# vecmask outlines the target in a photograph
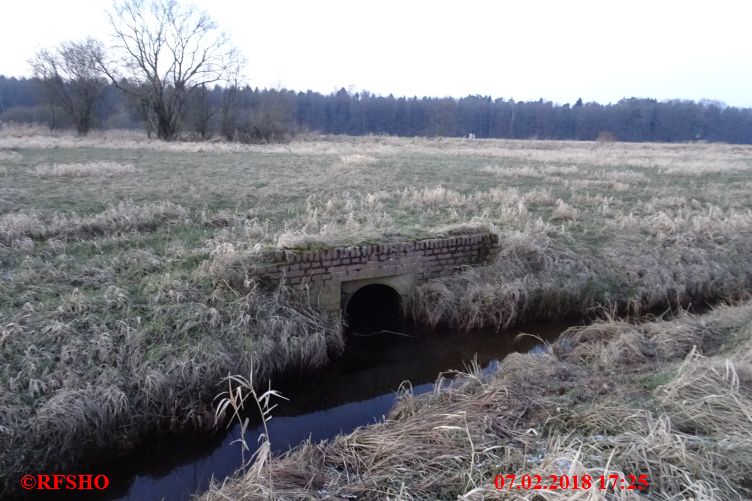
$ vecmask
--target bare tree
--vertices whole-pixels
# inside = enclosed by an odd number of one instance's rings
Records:
[[[237,125],[237,101],[240,82],[240,67],[238,66],[232,71],[224,88],[220,109],[221,113],[220,128],[220,132],[222,136],[229,140],[236,139]]]
[[[113,49],[115,58],[109,61],[101,60],[101,67],[110,78],[115,86],[132,95],[147,106],[153,120],[158,138],[172,140],[177,137],[181,111],[190,94],[197,88],[225,80],[230,73],[241,64],[241,57],[226,35],[219,31],[214,21],[204,12],[191,5],[181,5],[175,0],[115,0],[109,19],[115,41]]]
[[[35,76],[41,81],[51,106],[60,106],[70,115],[78,133],[85,134],[93,127],[95,106],[105,86],[98,63],[103,57],[103,50],[97,41],[90,38],[79,42],[66,42],[53,50],[40,50],[30,62]]]
[[[200,139],[205,139],[209,137],[211,128],[211,124],[219,109],[212,101],[212,92],[202,85],[196,88],[190,96],[188,104],[185,109],[183,115],[183,120],[186,124],[193,135]]]

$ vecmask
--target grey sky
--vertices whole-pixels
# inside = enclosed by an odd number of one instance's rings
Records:
[[[606,103],[633,96],[663,99],[717,99],[736,106],[752,106],[752,38],[749,27],[752,11],[751,2],[719,0],[703,2],[658,0],[646,1],[477,1],[447,2],[408,0],[357,1],[195,0],[228,32],[249,61],[245,72],[251,85],[331,92],[341,87],[397,95],[463,96],[474,93],[521,100],[544,98],[563,103],[581,98]],[[108,32],[104,11],[110,6],[109,1],[85,0],[3,0],[2,7],[0,74],[20,76],[30,74],[27,59],[39,48],[53,46],[62,41],[92,35],[106,41]]]

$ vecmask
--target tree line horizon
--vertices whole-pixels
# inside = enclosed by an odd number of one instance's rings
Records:
[[[614,103],[582,102],[558,104],[549,100],[521,101],[478,95],[462,97],[402,97],[376,95],[367,91],[353,92],[343,89],[326,95],[319,92],[216,85],[210,88],[202,85],[192,92],[178,117],[177,129],[182,139],[207,139],[218,136],[243,142],[265,142],[286,140],[301,132],[353,135],[376,135],[518,139],[584,140],[614,140],[632,142],[671,142],[702,141],[752,145],[752,109],[725,105],[716,101],[667,100],[662,102],[651,98],[626,98]],[[53,129],[76,129],[75,121],[70,112],[45,96],[44,83],[38,78],[0,76],[0,123],[43,124]],[[148,134],[158,135],[145,116],[145,110],[113,85],[102,81],[100,95],[92,112],[91,129],[145,129]]]
[[[115,0],[107,13],[112,39],[108,45],[91,37],[63,42],[57,47],[38,50],[29,61],[34,77],[17,79],[0,76],[0,122],[43,123],[53,129],[74,128],[81,136],[96,128],[143,128],[149,136],[165,140],[222,138],[249,143],[287,140],[300,132],[311,131],[327,134],[464,137],[522,139],[653,141],[662,142],[701,141],[752,144],[752,109],[726,106],[719,102],[630,98],[606,105],[578,100],[572,105],[543,100],[521,101],[478,95],[457,98],[380,96],[367,91],[349,92],[343,88],[327,95],[312,91],[300,92],[283,89],[261,89],[239,84],[246,58],[206,12],[182,0]]]

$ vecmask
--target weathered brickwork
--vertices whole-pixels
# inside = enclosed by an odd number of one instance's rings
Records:
[[[277,254],[277,263],[258,266],[253,273],[264,282],[277,284],[281,281],[294,288],[308,290],[311,300],[325,310],[339,311],[347,296],[359,288],[370,283],[381,283],[392,286],[402,295],[408,294],[415,286],[439,275],[454,270],[463,265],[476,265],[490,262],[498,253],[498,235],[491,233],[479,233],[442,238],[424,239],[348,247],[342,247],[305,251],[282,251]]]

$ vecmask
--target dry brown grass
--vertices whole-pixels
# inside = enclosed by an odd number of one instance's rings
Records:
[[[44,239],[55,237],[68,237],[83,238],[121,231],[153,229],[160,225],[183,220],[188,212],[178,205],[167,202],[153,204],[137,205],[130,201],[123,201],[97,214],[85,216],[74,213],[45,215],[37,212],[20,212],[3,214],[0,218],[0,243],[10,243],[21,238]]]
[[[596,480],[592,489],[542,492],[498,491],[493,483],[496,474],[568,475],[646,474],[649,479],[649,499],[745,499],[751,495],[752,449],[748,371],[752,366],[738,356],[752,318],[752,303],[725,308],[702,317],[683,316],[675,320],[630,327],[622,322],[603,322],[599,328],[582,328],[555,342],[551,349],[537,354],[516,354],[505,359],[499,371],[486,380],[473,371],[458,376],[450,386],[438,385],[433,393],[416,398],[406,392],[384,423],[362,427],[351,433],[320,444],[306,443],[280,458],[264,457],[264,469],[256,468],[206,493],[201,499],[534,499],[636,499],[634,491],[601,491]],[[698,357],[696,348],[676,349],[657,366],[649,358],[633,356],[634,349],[621,338],[636,330],[685,346],[678,332],[686,328],[698,330],[716,341],[709,358]],[[601,367],[578,355],[583,350],[612,352],[608,365]],[[655,387],[649,382],[657,369],[668,375],[668,383]],[[717,352],[726,342],[726,352]]]
[[[464,329],[490,325],[504,326],[533,317],[579,316],[592,309],[616,310],[637,315],[656,308],[681,307],[694,303],[699,305],[719,297],[735,297],[749,290],[752,280],[752,213],[716,208],[700,209],[658,210],[648,201],[653,212],[643,217],[612,211],[591,234],[575,234],[571,227],[553,226],[553,222],[566,223],[579,215],[560,201],[549,223],[528,220],[521,231],[500,231],[501,254],[494,265],[484,270],[469,270],[419,287],[411,299],[409,311],[413,317],[430,325],[444,324]],[[607,215],[609,210],[604,204],[599,210]]]
[[[134,166],[130,164],[122,164],[115,162],[98,161],[100,162],[95,162],[64,164],[41,165],[36,167],[35,174],[40,177],[111,177],[120,176],[137,172]]]
[[[576,221],[578,213],[577,209],[576,209],[560,199],[556,201],[556,206],[553,211],[550,220],[553,221]]]
[[[363,166],[372,165],[377,163],[378,159],[374,157],[356,153],[352,153],[354,154],[345,155],[340,158],[341,163],[348,166]]]
[[[675,423],[692,433],[701,434],[727,434],[738,439],[752,444],[752,366],[744,362],[736,365],[730,360],[717,361],[704,359],[694,349],[679,368],[676,377],[669,383],[660,388],[657,397],[658,402],[674,416]]]
[[[211,142],[176,142],[148,141],[143,131],[123,130],[96,131],[83,138],[65,131],[52,131],[43,127],[7,125],[0,132],[0,149],[27,148],[61,148],[82,147],[102,149],[122,149],[157,150],[175,152],[241,152],[262,151],[275,154],[290,153],[306,156],[336,155],[345,162],[349,156],[379,158],[384,156],[423,155],[446,157],[476,157],[487,159],[478,167],[490,173],[505,175],[512,169],[531,169],[518,172],[543,172],[548,175],[577,173],[584,168],[659,169],[665,174],[698,175],[735,171],[747,171],[750,167],[748,160],[752,150],[751,146],[702,143],[682,144],[635,143],[603,143],[570,141],[486,140],[469,141],[459,138],[406,138],[375,136],[355,137],[304,135],[289,143],[279,144],[247,145],[217,141]]]

